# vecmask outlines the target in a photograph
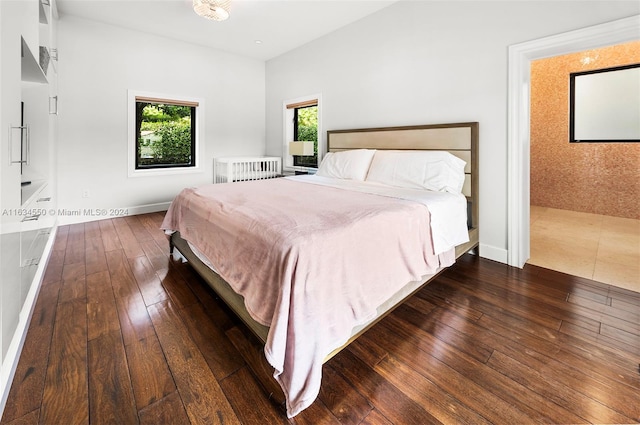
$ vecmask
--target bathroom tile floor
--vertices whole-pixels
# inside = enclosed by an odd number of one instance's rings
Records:
[[[608,216],[536,206],[532,205],[530,211],[530,234],[531,244],[529,264],[535,265],[631,290],[640,292],[640,220]]]

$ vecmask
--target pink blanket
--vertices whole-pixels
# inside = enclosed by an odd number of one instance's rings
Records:
[[[244,297],[247,310],[255,320],[270,327],[265,350],[266,358],[275,369],[274,376],[282,387],[287,400],[287,413],[291,418],[314,402],[319,392],[323,359],[332,351],[347,341],[353,328],[376,315],[376,308],[405,284],[453,263],[454,256],[451,251],[439,257],[434,255],[430,238],[429,213],[424,205],[409,201],[281,179],[201,186],[183,190],[172,203],[162,225],[165,230],[177,231],[208,258],[220,276]]]

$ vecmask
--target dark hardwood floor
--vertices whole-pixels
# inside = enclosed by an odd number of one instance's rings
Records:
[[[432,423],[511,424],[544,423],[637,423],[640,419],[640,294],[533,266],[521,270],[467,255],[324,366],[322,391],[315,404],[290,421],[281,407],[267,397],[268,372],[261,361],[261,347],[188,266],[169,259],[167,239],[158,228],[163,215],[156,213],[60,227],[2,420],[2,424],[289,424],[428,424]]]

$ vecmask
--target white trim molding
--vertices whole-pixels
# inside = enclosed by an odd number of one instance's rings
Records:
[[[529,137],[530,103],[530,65],[533,60],[618,44],[640,39],[640,14],[630,17],[582,29],[509,46],[508,69],[508,218],[507,241],[508,247],[507,264],[521,268],[529,258],[530,252],[529,213],[530,191],[530,141]]]

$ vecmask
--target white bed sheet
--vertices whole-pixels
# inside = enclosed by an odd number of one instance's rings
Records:
[[[418,202],[426,206],[430,213],[431,232],[433,243],[434,253],[437,255],[469,241],[469,235],[467,225],[467,201],[465,195],[444,192],[394,187],[372,182],[330,178],[313,175],[299,175],[286,177],[296,181],[373,194]]]

